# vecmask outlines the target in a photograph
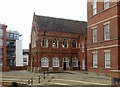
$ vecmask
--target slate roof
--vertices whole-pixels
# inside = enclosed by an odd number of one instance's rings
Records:
[[[87,32],[87,22],[79,21],[70,20],[66,19],[57,18],[42,16],[34,15],[35,17],[35,19],[38,25],[40,31],[49,31],[62,32],[69,33],[86,34]]]

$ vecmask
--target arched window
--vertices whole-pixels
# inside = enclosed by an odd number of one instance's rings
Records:
[[[54,38],[52,43],[52,47],[55,48],[59,47],[58,46],[58,42],[56,38]]]
[[[68,41],[65,39],[63,39],[62,46],[63,48],[67,48],[68,46]]]
[[[77,43],[74,39],[72,42],[72,46],[73,48],[77,48]]]
[[[48,47],[48,39],[44,38],[43,37],[41,44],[42,47]]]
[[[59,67],[59,59],[57,58],[53,58],[52,64],[53,62],[53,67]]]
[[[44,57],[45,58],[41,58],[41,67],[49,67],[49,62],[48,58]]]
[[[64,66],[69,67],[69,59],[67,58],[63,58],[63,63],[66,64],[66,65]],[[64,63],[64,62],[65,62],[66,63]]]
[[[72,66],[74,67],[78,67],[78,59],[74,58],[72,60]]]

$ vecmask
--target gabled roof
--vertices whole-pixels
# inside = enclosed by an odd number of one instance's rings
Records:
[[[39,16],[34,14],[35,20],[37,24],[39,30],[42,31],[50,31],[61,32],[70,33],[85,34],[87,33],[87,22],[79,21],[70,20],[66,19],[56,18],[43,16]]]

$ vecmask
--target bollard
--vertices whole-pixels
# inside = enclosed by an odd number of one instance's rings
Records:
[[[47,76],[49,76],[49,69],[47,69]]]
[[[31,85],[33,85],[33,78],[31,78],[31,82],[30,80]]]
[[[40,83],[41,76],[39,74],[38,79],[38,83]]]
[[[45,70],[43,73],[44,78],[45,80]]]

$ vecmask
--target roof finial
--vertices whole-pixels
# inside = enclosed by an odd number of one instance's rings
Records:
[[[35,11],[34,14],[35,16]]]

